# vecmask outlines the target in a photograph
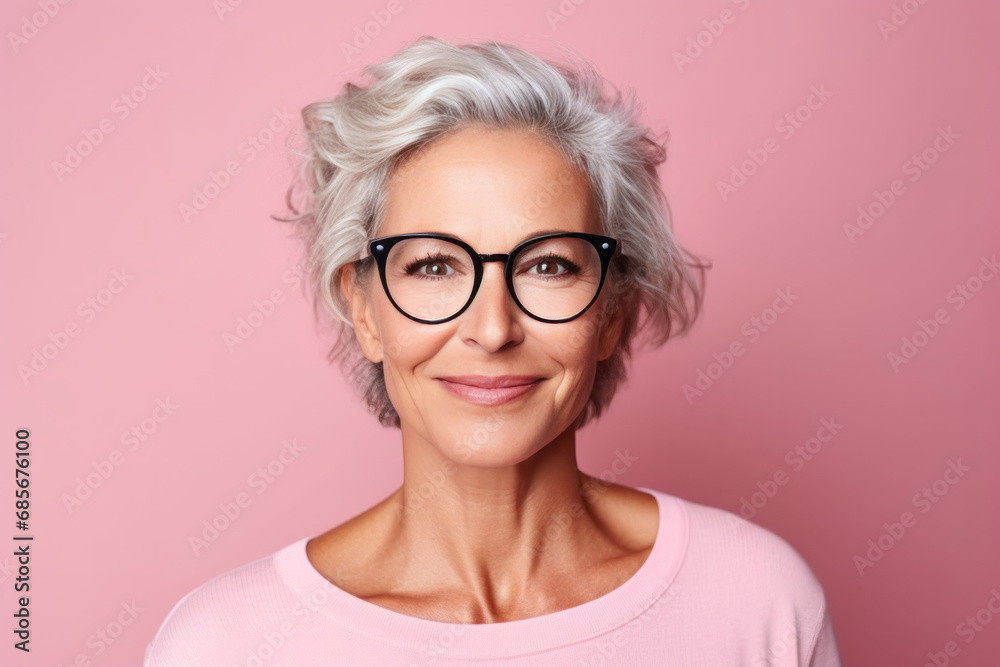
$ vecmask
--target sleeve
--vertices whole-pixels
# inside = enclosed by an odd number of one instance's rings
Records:
[[[842,667],[837,642],[828,608],[824,599],[822,619],[811,650],[810,656],[807,662],[808,667]]]
[[[150,640],[150,642],[146,647],[142,665],[144,667],[153,667],[151,660],[151,656],[154,642]]]
[[[171,667],[183,665],[189,656],[182,655],[183,651],[176,650],[177,642],[171,643],[172,636],[179,633],[184,634],[184,626],[191,616],[190,603],[198,591],[194,590],[186,595],[174,605],[147,646],[144,654],[143,667]],[[180,642],[181,646],[191,641],[191,637],[185,637],[186,642]]]
[[[143,667],[189,667],[196,664],[207,665],[230,664],[233,647],[241,647],[239,633],[235,631],[242,616],[241,607],[223,603],[213,585],[217,579],[191,591],[179,600],[169,612],[145,650]]]

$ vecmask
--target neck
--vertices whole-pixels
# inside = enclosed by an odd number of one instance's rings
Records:
[[[592,511],[594,481],[578,471],[575,453],[575,429],[571,426],[532,456],[514,465],[485,467],[460,464],[444,456],[440,450],[417,438],[408,438],[404,429],[404,483],[391,500],[398,512],[393,541],[403,567],[429,587],[468,590],[487,608],[506,604],[505,599],[528,596],[534,581],[574,566],[582,554],[589,553],[602,532]]]

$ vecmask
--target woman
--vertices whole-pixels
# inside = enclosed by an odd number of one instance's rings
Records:
[[[602,96],[602,79],[590,66],[555,66],[515,46],[493,43],[459,46],[426,37],[373,68],[370,87],[346,86],[340,97],[308,106],[303,112],[310,143],[304,174],[311,205],[296,216],[309,250],[317,297],[343,327],[332,357],[341,359],[382,423],[400,428],[404,458],[404,484],[375,507],[317,537],[306,537],[265,558],[219,576],[187,595],[175,606],[147,651],[147,665],[467,665],[479,662],[526,665],[839,665],[837,648],[821,587],[805,563],[784,540],[733,515],[652,490],[604,482],[577,470],[574,433],[605,408],[625,376],[625,362],[640,330],[658,345],[689,327],[700,307],[703,269],[674,241],[656,173],[665,153],[634,120],[634,106]],[[621,472],[635,460],[623,444],[609,473]]]

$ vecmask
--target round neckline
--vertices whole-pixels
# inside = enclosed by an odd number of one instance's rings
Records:
[[[299,597],[313,609],[338,625],[361,635],[405,650],[420,651],[430,646],[447,646],[445,655],[450,658],[507,658],[546,650],[589,639],[621,626],[639,615],[667,591],[679,570],[687,547],[688,535],[688,517],[681,501],[675,497],[646,487],[635,487],[655,497],[658,506],[659,520],[655,540],[645,561],[629,579],[604,595],[576,606],[529,618],[495,623],[473,624],[450,623],[413,616],[382,607],[352,595],[329,581],[313,566],[306,553],[306,543],[315,536],[304,537],[276,553],[274,562],[278,572]]]

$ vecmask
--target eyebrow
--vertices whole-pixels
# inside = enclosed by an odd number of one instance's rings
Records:
[[[570,230],[552,228],[550,229],[540,230],[522,237],[514,243],[514,247],[529,239],[549,234],[560,233],[569,233]],[[432,231],[429,233],[435,233],[459,239],[466,243],[473,245],[469,241],[456,234],[440,231]]]

